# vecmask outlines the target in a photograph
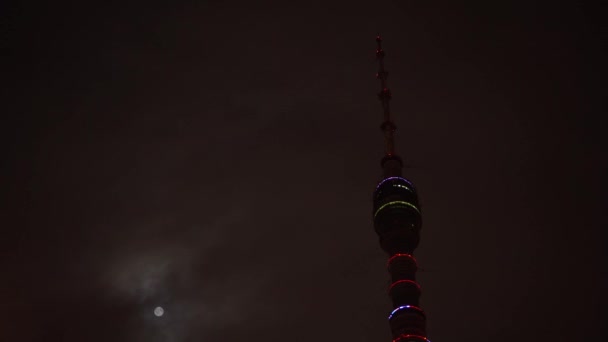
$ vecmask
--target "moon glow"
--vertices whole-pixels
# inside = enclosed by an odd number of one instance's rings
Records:
[[[164,312],[164,309],[161,307],[159,306],[155,308],[154,311],[155,316],[159,317],[163,316]]]

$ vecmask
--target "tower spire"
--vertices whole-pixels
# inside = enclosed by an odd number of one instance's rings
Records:
[[[376,76],[380,81],[381,85],[381,89],[378,95],[382,105],[384,118],[381,128],[384,134],[385,142],[385,156],[382,161],[382,165],[385,177],[401,175],[402,163],[401,159],[395,154],[394,145],[394,133],[396,129],[396,126],[391,118],[390,107],[390,101],[392,96],[387,82],[388,74],[384,67],[384,59],[385,53],[382,47],[382,39],[379,33],[376,37],[377,46],[376,55],[378,62],[378,71]]]

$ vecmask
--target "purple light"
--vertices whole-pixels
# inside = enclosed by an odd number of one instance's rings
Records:
[[[406,335],[401,335],[392,341],[394,342],[398,342],[405,339],[412,338],[427,342],[431,342],[430,340],[423,336],[410,334],[404,334]]]
[[[403,180],[413,188],[414,188],[413,183],[408,180],[402,177],[398,177],[396,176],[394,177],[389,177],[384,179],[377,185],[376,190],[377,191],[382,184],[383,184],[387,181],[394,180]]]
[[[388,318],[388,320],[391,320],[395,314],[402,310],[409,309],[416,311],[420,314],[424,316],[424,313],[422,309],[416,306],[410,305],[404,305],[406,306],[401,306],[393,310],[390,314]]]

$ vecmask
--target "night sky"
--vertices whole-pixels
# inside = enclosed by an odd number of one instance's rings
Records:
[[[489,2],[465,4],[451,1],[309,1],[189,1],[143,2],[73,1],[4,3],[0,8],[2,180],[0,255],[0,341],[182,342],[191,341],[390,341],[387,261],[372,226],[371,194],[380,177],[383,145],[374,38],[382,32],[397,132],[395,147],[406,163],[405,175],[418,186],[423,214],[422,242],[416,252],[420,267],[421,303],[427,314],[429,337],[435,342],[608,341],[606,238],[607,219],[606,90],[601,49],[606,46],[601,11],[579,3]],[[161,318],[153,314],[158,305],[166,311]]]

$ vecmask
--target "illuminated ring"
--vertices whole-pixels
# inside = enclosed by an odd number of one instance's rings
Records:
[[[384,179],[377,185],[376,190],[377,191],[386,181],[400,179],[398,180],[402,180],[409,184],[412,188],[413,190],[414,186],[413,183],[410,181],[402,177],[389,177]]]
[[[407,189],[407,191],[415,195],[416,194],[415,189],[414,191],[412,187],[410,187],[406,186],[402,184],[396,184],[392,186],[396,186]]]
[[[393,342],[398,342],[405,339],[416,339],[420,340],[420,341],[431,342],[430,340],[423,336],[418,335],[406,334],[405,335],[401,335],[394,339],[393,338]]]
[[[404,201],[392,201],[383,205],[379,208],[378,208],[374,214],[374,218],[377,216],[380,211],[388,206],[399,204],[404,205],[413,209],[419,214],[420,214],[420,212],[418,208],[414,205],[411,203]]]
[[[390,292],[393,288],[395,286],[401,283],[410,283],[415,285],[418,289],[419,292],[420,290],[420,285],[416,282],[412,280],[399,280],[397,281],[392,283],[389,288],[388,292],[390,293]]]
[[[416,263],[416,268],[418,267],[417,262],[413,255],[404,253],[397,253],[389,258],[387,264],[387,268],[389,268],[392,261],[397,258],[400,257],[405,257],[409,258],[414,261],[415,265]]]
[[[392,311],[388,317],[388,320],[391,320],[399,311],[406,310],[411,310],[416,312],[420,314],[424,317],[426,317],[423,310],[420,308],[416,306],[410,305],[404,305],[406,306],[402,306],[398,307]]]

